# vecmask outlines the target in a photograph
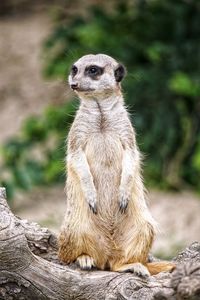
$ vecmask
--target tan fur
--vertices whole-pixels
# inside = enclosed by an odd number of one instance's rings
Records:
[[[147,257],[153,241],[155,232],[155,223],[146,205],[146,198],[140,170],[140,154],[136,144],[135,133],[128,116],[121,91],[120,83],[116,81],[114,73],[119,64],[113,58],[102,54],[84,56],[75,63],[78,69],[77,75],[69,76],[69,84],[77,83],[80,89],[76,91],[82,101],[68,136],[67,169],[67,180],[66,184],[67,204],[66,212],[59,239],[59,258],[66,263],[77,261],[84,266],[93,265],[101,269],[109,269],[115,271],[130,269],[130,264],[141,263],[146,266],[151,274],[155,274],[161,271],[170,270],[169,264],[147,263]],[[95,80],[85,75],[85,68],[91,65],[98,65],[104,68],[104,73]],[[120,210],[120,204],[123,209]]]

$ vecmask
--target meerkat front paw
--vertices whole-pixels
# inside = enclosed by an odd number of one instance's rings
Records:
[[[87,201],[89,205],[90,210],[95,214],[97,214],[97,202],[96,197],[97,199],[96,192],[92,192],[94,193],[91,193],[87,195]]]
[[[76,260],[79,265],[81,269],[85,270],[89,270],[93,268],[94,267],[95,267],[94,259],[91,257],[87,255],[80,255]]]
[[[129,193],[124,189],[120,189],[119,204],[119,208],[122,213],[126,213],[125,212],[127,208],[130,197]]]

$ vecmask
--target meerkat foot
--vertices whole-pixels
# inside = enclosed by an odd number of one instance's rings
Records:
[[[94,259],[91,257],[87,255],[80,255],[76,260],[78,263],[81,269],[85,270],[89,270],[93,268],[94,267],[95,267]]]
[[[146,277],[150,276],[150,274],[148,270],[143,264],[139,263],[132,263],[130,264],[126,264],[120,267],[114,269],[116,270],[113,271],[122,272],[129,272],[133,273],[138,276],[142,277]]]

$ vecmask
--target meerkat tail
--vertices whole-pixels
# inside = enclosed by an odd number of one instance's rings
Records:
[[[151,275],[155,275],[161,272],[172,272],[176,267],[176,265],[174,263],[170,262],[161,261],[159,262],[155,262],[147,263],[145,264],[148,270]]]

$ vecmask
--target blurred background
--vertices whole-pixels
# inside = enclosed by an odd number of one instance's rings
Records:
[[[200,239],[200,0],[109,0],[66,1],[30,0],[1,0],[0,5],[0,178],[0,186],[6,186],[9,203],[17,216],[38,222],[57,233],[63,219],[65,203],[64,187],[65,177],[65,142],[68,131],[78,105],[77,101],[67,85],[67,77],[71,64],[82,55],[90,53],[104,53],[112,56],[126,65],[128,74],[123,83],[123,88],[127,105],[137,132],[137,140],[140,148],[144,155],[144,180],[149,192],[149,205],[153,215],[159,223],[160,231],[154,244],[153,253],[163,258],[170,258],[190,243]]]

